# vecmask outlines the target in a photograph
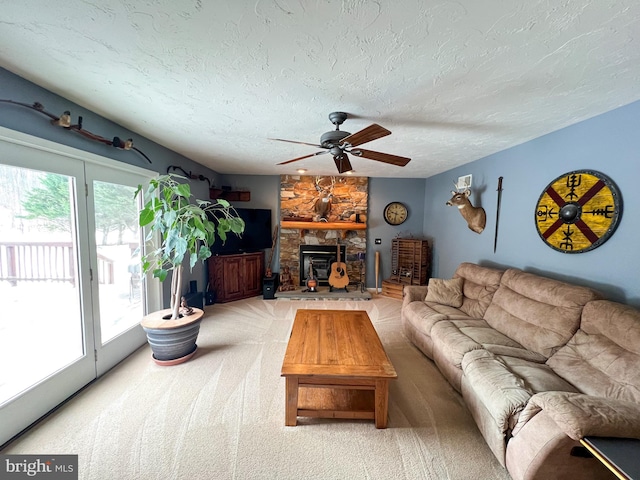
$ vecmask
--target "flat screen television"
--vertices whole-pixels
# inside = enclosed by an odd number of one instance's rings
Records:
[[[241,237],[231,233],[227,235],[225,244],[217,237],[211,250],[213,255],[218,255],[253,252],[272,247],[272,236],[271,209],[266,209],[236,208],[237,213],[245,221],[245,230]]]

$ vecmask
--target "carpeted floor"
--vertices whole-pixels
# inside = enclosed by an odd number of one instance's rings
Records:
[[[143,347],[5,449],[1,453],[53,454],[79,454],[80,479],[337,479],[510,479],[484,442],[462,400],[439,373],[436,367],[403,337],[399,314],[401,301],[374,295],[371,301],[301,301],[252,299],[207,307],[198,342],[199,349],[191,361],[174,367],[159,367],[151,361],[149,347]],[[280,369],[295,311],[304,308],[367,310],[399,377],[390,386],[389,428],[377,431],[372,421],[299,418],[297,427],[284,427],[284,378],[280,377]]]

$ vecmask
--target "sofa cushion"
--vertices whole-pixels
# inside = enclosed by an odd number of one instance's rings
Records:
[[[448,320],[439,322],[433,326],[431,333],[434,349],[440,352],[439,357],[450,364],[460,368],[463,356],[470,351],[482,348],[482,345],[465,333],[477,329],[487,328],[488,326],[484,320],[480,319],[471,319],[467,321],[463,320]]]
[[[425,300],[427,302],[433,302],[457,308],[462,307],[463,296],[462,292],[463,278],[457,277],[459,278],[446,279],[430,278],[428,284],[428,289]]]
[[[468,319],[472,317],[470,317],[460,309],[437,303],[433,302],[424,302],[425,305],[434,311],[441,315],[445,317],[444,319]]]
[[[599,294],[589,288],[573,285],[516,269],[508,269],[502,276],[500,285],[483,317],[492,327],[519,343],[526,349],[537,353],[547,358],[551,356],[571,338],[578,328],[583,307],[589,301],[600,298]]]
[[[503,432],[513,429],[517,422],[519,414],[533,395],[540,392],[549,391],[555,391],[578,392],[572,385],[554,373],[552,369],[544,364],[517,358],[496,355],[486,350],[475,350],[463,355],[462,367],[466,382],[470,388],[465,389],[466,395],[474,397],[471,403],[483,406],[485,411],[491,415],[497,426]]]
[[[500,358],[485,350],[473,350],[464,356],[462,367],[464,374],[464,381],[471,387],[464,390],[464,395],[472,395],[474,399],[465,400],[468,405],[484,406],[478,411],[484,411],[492,417],[493,422],[481,422],[487,425],[493,425],[498,428],[501,433],[505,433],[515,422],[512,418],[517,418],[517,414],[521,411],[534,393],[520,377],[514,374]]]
[[[430,335],[432,328],[436,323],[447,319],[447,315],[440,313],[436,310],[423,302],[416,301],[410,303],[403,308],[403,316],[406,322],[410,323],[414,328],[425,334]]]
[[[551,417],[559,428],[568,436],[577,442],[585,436],[614,437],[640,438],[640,410],[635,402],[608,399],[596,396],[566,392],[550,391],[536,394],[531,398],[523,411],[513,431],[515,436],[529,420],[543,410]]]
[[[481,266],[468,262],[464,262],[459,265],[452,278],[463,278],[463,302],[460,308],[464,313],[473,318],[482,318],[491,301],[493,295],[498,288],[503,271],[497,269]]]
[[[584,393],[596,396],[612,398],[640,403],[640,311],[630,306],[606,300],[601,300],[588,303],[583,310],[580,329],[563,348],[550,357],[547,363],[555,372],[573,384]]]
[[[558,391],[575,393],[579,393],[579,390],[575,388],[572,384],[556,374],[548,365],[535,361],[531,361],[521,358],[507,356],[495,355],[512,372],[523,380],[527,386],[528,390],[537,393],[549,391]]]
[[[438,323],[431,331],[433,343],[433,348],[439,352],[438,358],[460,368],[463,356],[469,351],[482,348],[494,354],[514,357],[538,363],[544,363],[547,358],[535,352],[528,351],[520,344],[490,326],[485,320],[476,319],[468,320],[450,320]]]

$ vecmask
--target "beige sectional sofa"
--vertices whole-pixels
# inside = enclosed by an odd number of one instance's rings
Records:
[[[640,311],[626,305],[606,300],[596,291],[516,269],[500,270],[463,262],[457,269],[452,279],[431,279],[428,286],[405,286],[401,317],[405,334],[425,355],[433,360],[443,375],[462,396],[489,447],[514,480],[579,478],[584,479],[611,478],[611,473],[595,459],[581,455],[580,438],[590,435],[640,438]]]

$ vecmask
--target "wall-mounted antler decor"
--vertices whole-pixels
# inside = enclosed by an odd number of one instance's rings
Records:
[[[122,140],[117,136],[110,139],[97,135],[82,128],[82,117],[79,115],[77,124],[72,124],[71,116],[71,112],[67,110],[59,117],[44,110],[44,106],[37,101],[32,104],[28,104],[4,99],[0,99],[0,103],[4,103],[28,108],[49,117],[52,125],[64,128],[68,130],[73,131],[91,140],[97,141],[116,148],[124,150],[134,150],[146,159],[149,163],[153,162],[140,150],[133,146],[133,139]]]
[[[210,189],[212,187],[211,180],[207,177],[201,174],[195,174],[190,171],[191,172],[186,172],[182,167],[173,165],[170,165],[167,169],[167,174],[169,174],[171,169],[172,170],[178,170],[182,172],[186,178],[192,179],[196,179],[202,181],[206,181],[208,184]]]

